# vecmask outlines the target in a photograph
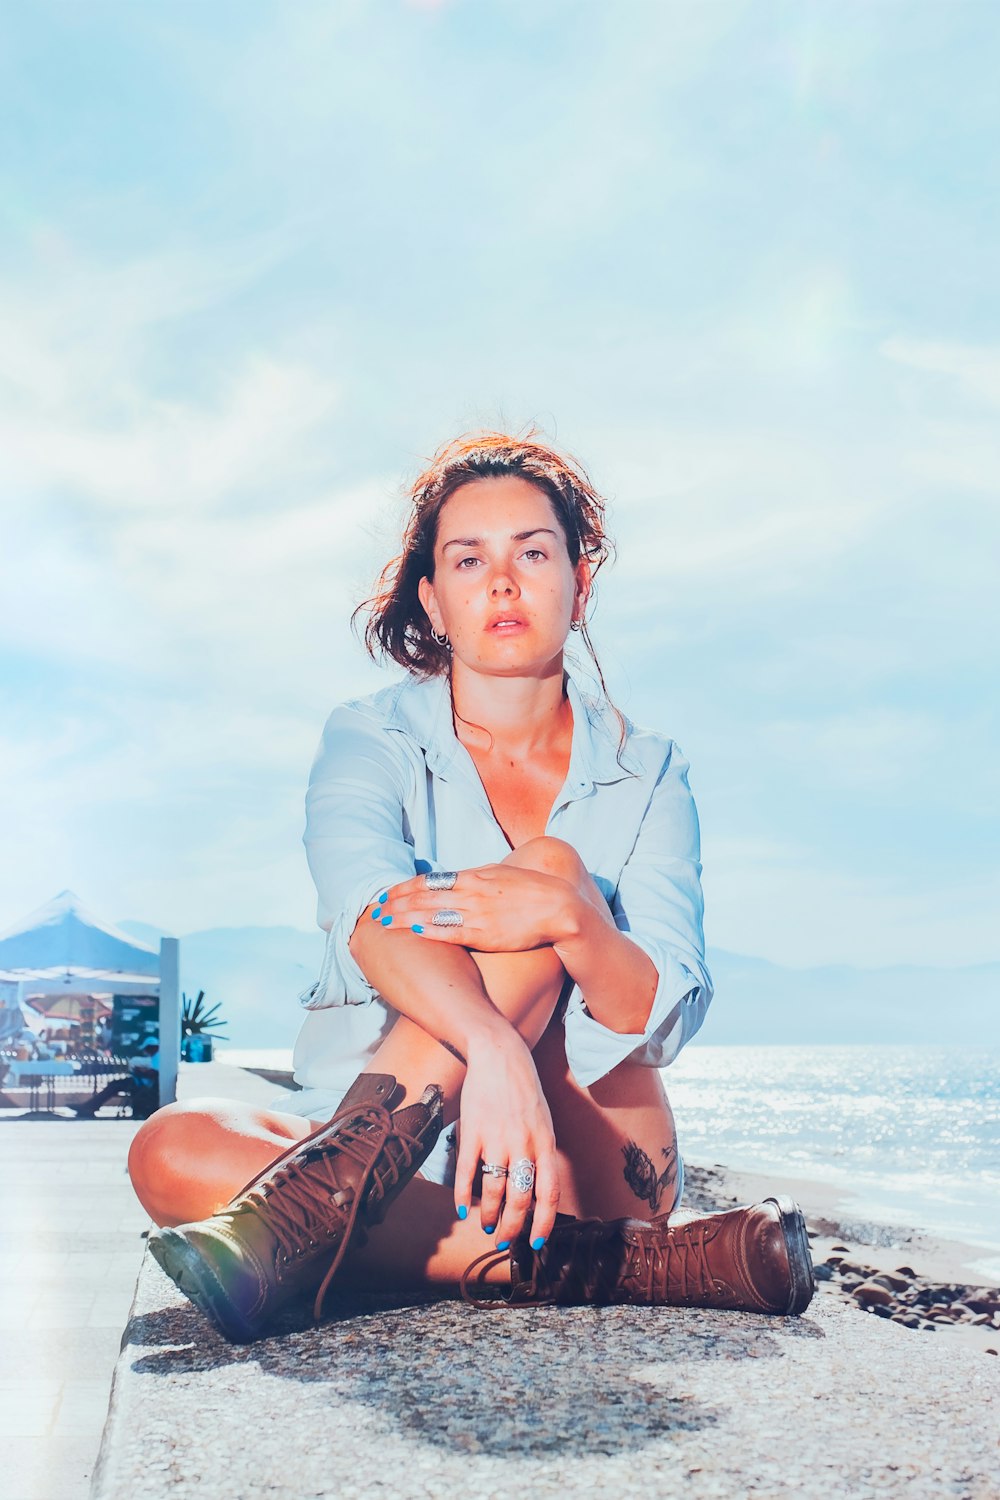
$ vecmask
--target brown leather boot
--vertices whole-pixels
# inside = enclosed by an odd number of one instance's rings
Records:
[[[560,1214],[544,1248],[532,1252],[526,1236],[518,1237],[507,1252],[489,1251],[469,1266],[460,1281],[462,1298],[480,1308],[498,1304],[474,1295],[484,1289],[486,1272],[510,1255],[511,1291],[498,1305],[519,1307],[552,1303],[632,1304],[713,1307],[776,1314],[801,1314],[816,1291],[804,1218],[797,1202],[779,1194],[752,1206],[671,1222],[665,1214],[648,1222],[629,1218],[612,1221],[573,1219]]]
[[[430,1084],[417,1102],[391,1114],[392,1101],[404,1093],[391,1075],[361,1074],[330,1121],[293,1145],[242,1188],[224,1209],[201,1221],[152,1231],[147,1240],[151,1253],[180,1290],[234,1342],[249,1342],[260,1335],[282,1305],[301,1292],[315,1292],[314,1317],[320,1319],[323,1297],[350,1243],[365,1243],[365,1228],[381,1221],[390,1205],[426,1159],[442,1127],[442,1089]]]

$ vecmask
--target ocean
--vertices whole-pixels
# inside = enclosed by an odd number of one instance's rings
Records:
[[[983,1246],[997,1257],[977,1262],[984,1274],[1000,1275],[1000,1048],[971,1048],[963,1045],[711,1046],[693,1041],[663,1074],[676,1122],[681,1153],[695,1165],[723,1164],[737,1170],[773,1175],[778,1188],[782,1176],[817,1179],[844,1190],[852,1217],[902,1226]],[[291,1068],[291,1050],[244,1052],[217,1048],[217,1058],[247,1066]]]

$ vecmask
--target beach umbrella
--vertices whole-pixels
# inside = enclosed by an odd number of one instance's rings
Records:
[[[50,1020],[60,1020],[72,1022],[91,1022],[99,1017],[111,1014],[112,1004],[97,995],[65,994],[42,994],[25,997],[25,1003],[35,1011]]]

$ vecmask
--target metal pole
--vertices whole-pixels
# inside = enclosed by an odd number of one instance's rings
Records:
[[[179,939],[163,937],[160,943],[160,998],[159,1005],[160,1061],[159,1085],[161,1106],[176,1101],[181,1039],[181,1020],[179,974]]]

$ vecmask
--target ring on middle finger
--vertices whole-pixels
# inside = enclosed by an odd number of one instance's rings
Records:
[[[440,890],[450,890],[456,885],[458,871],[431,871],[424,874],[426,888],[433,891]]]
[[[516,1189],[523,1192],[530,1192],[534,1186],[536,1171],[534,1163],[526,1158],[520,1158],[511,1167],[508,1175],[512,1186]]]
[[[461,912],[451,909],[436,910],[431,919],[432,925],[443,927],[459,927],[464,925],[464,919]]]

